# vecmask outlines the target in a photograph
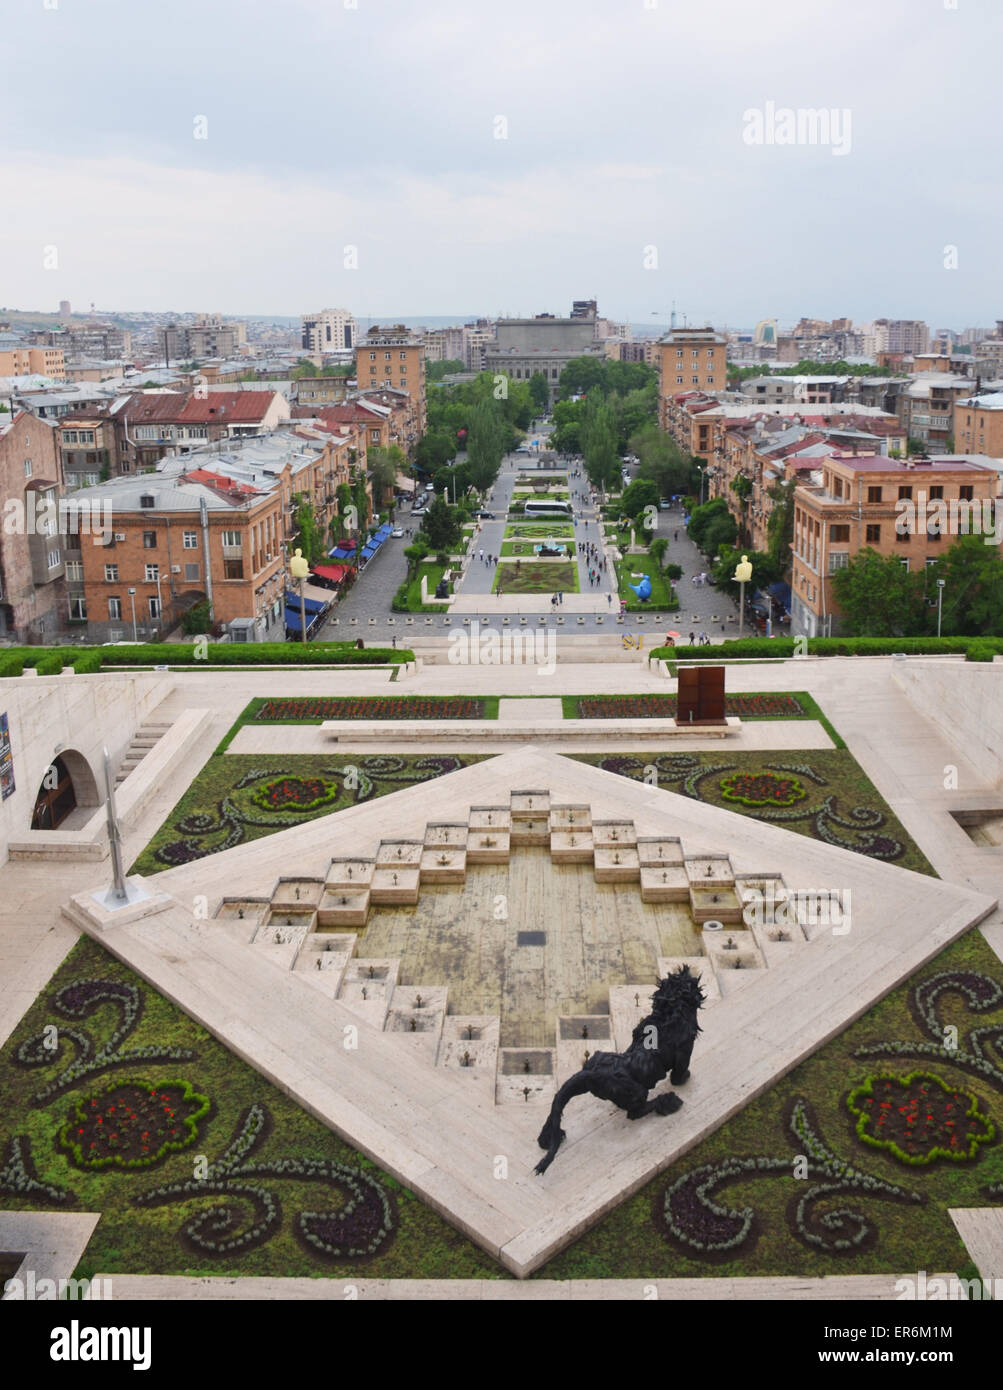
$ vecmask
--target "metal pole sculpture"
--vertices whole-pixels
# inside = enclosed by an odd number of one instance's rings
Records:
[[[106,747],[103,752],[107,796],[106,800],[108,833],[113,870],[113,890],[115,897],[121,901],[126,901],[128,896],[122,864],[121,843],[121,836],[116,814],[114,802],[113,782],[111,776],[110,757]]]

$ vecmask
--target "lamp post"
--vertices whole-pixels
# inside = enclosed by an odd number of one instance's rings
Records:
[[[301,641],[306,644],[307,636],[304,583],[309,572],[309,563],[302,555],[301,548],[296,548],[294,555],[290,557],[289,564],[291,573],[299,582],[301,605]]]
[[[740,623],[739,640],[741,640],[744,632],[744,594],[745,584],[752,579],[753,568],[746,555],[743,555],[732,578],[740,584]]]
[[[127,590],[131,600],[132,620],[134,635],[133,639],[135,643],[138,640],[137,624],[135,606],[135,597],[136,591],[135,587],[131,587]]]
[[[706,466],[697,466],[701,476],[700,493],[700,503],[702,506],[704,499],[704,488],[706,473]]]
[[[946,585],[946,581],[942,578],[937,580],[938,596],[938,602],[937,635],[939,639],[941,635],[942,619],[942,602],[944,589]]]

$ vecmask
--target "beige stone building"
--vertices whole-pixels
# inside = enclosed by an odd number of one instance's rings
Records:
[[[940,525],[941,503],[955,514],[975,506],[978,521],[995,506],[999,475],[988,458],[951,457],[893,460],[878,456],[850,456],[834,453],[821,461],[812,481],[799,483],[795,492],[792,564],[791,635],[820,636],[836,635],[840,630],[840,613],[832,592],[832,576],[866,547],[896,558],[908,569],[915,572],[938,560],[954,538],[952,528]]]

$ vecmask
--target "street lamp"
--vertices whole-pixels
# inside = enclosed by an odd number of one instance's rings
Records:
[[[939,639],[941,635],[942,617],[942,602],[944,589],[946,585],[946,581],[942,578],[937,580],[938,596],[938,606],[937,635]]]
[[[752,579],[753,567],[747,556],[743,555],[737,567],[732,579],[740,583],[740,623],[739,640],[741,640],[744,632],[744,594],[745,584]]]
[[[130,597],[132,610],[132,619],[134,635],[134,642],[138,641],[137,624],[135,606],[135,599],[136,589],[130,586],[128,593]]]
[[[306,644],[307,638],[305,600],[304,583],[310,571],[309,563],[302,555],[301,548],[297,548],[289,561],[289,565],[292,576],[299,581],[301,605],[301,641]]]

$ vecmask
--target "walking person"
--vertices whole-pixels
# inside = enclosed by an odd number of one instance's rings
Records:
[[[484,552],[483,548],[480,548],[479,553],[480,560],[483,562],[484,560]]]
[[[610,592],[609,594],[608,592],[607,597],[608,606],[611,606],[612,601],[612,597]]]

